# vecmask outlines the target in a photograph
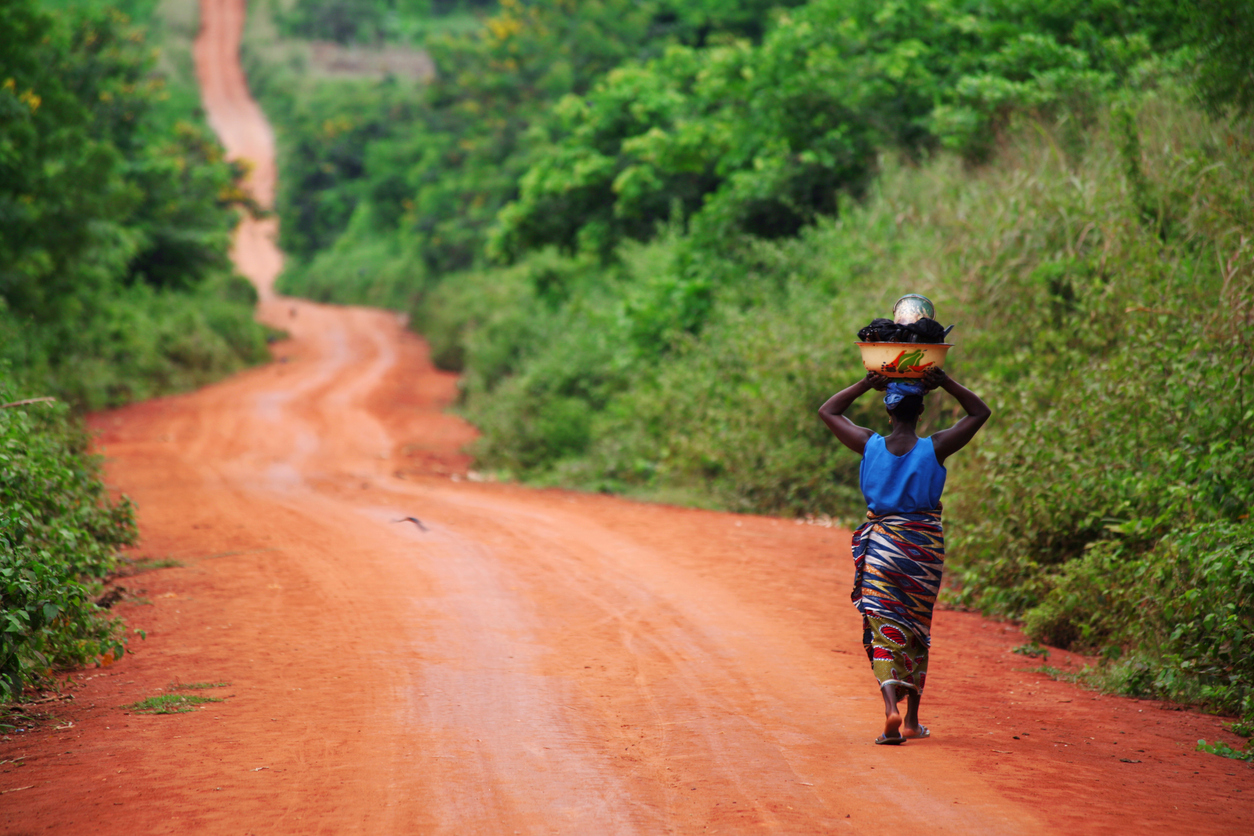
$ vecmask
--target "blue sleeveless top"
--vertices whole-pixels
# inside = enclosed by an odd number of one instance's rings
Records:
[[[860,487],[870,510],[876,514],[893,513],[914,513],[939,509],[947,471],[937,460],[931,438],[919,438],[912,450],[899,457],[887,450],[884,437],[875,433],[866,443],[860,469]]]

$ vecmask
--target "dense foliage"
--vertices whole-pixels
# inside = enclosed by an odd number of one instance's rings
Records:
[[[124,651],[117,626],[93,601],[93,580],[102,577],[115,567],[115,547],[132,542],[136,534],[131,505],[125,499],[114,503],[105,493],[96,459],[87,452],[88,437],[63,405],[40,404],[0,409],[0,619],[0,703],[16,697],[26,684],[40,681],[57,664],[83,664],[107,653],[119,658]],[[0,404],[17,400],[20,393],[5,376],[0,377]]]
[[[1246,115],[1254,114],[1254,53],[1248,46],[1254,39],[1254,6],[1244,0],[1193,0],[1184,7],[1189,15],[1189,35],[1198,52],[1197,78],[1199,91],[1211,110],[1220,113],[1231,107]]]
[[[123,653],[120,625],[92,602],[101,581],[114,567],[116,549],[136,537],[131,505],[107,495],[78,412],[192,387],[266,356],[263,330],[251,320],[255,293],[245,280],[232,274],[226,254],[230,231],[246,201],[234,183],[242,171],[230,164],[202,121],[191,72],[189,41],[195,30],[194,3],[165,5],[171,16],[158,34],[169,51],[158,55],[142,30],[120,11],[96,2],[10,0],[0,5],[0,251],[0,403],[56,395],[58,402],[0,408],[0,702],[10,699],[57,667]],[[155,20],[155,0],[124,0],[125,7],[144,20]]]
[[[952,602],[1024,619],[1034,638],[1105,655],[1103,674],[1114,686],[1254,714],[1252,369],[1254,321],[1254,136],[1246,113],[1254,82],[1240,46],[1247,8],[1231,3],[946,1],[918,4],[812,0],[753,32],[726,23],[751,6],[727,2],[704,30],[660,27],[660,6],[603,3],[572,6],[559,25],[549,25],[560,3],[506,4],[476,35],[434,47],[441,79],[430,88],[322,86],[302,112],[270,94],[294,173],[283,198],[297,254],[285,286],[322,298],[406,307],[442,365],[463,371],[463,411],[482,429],[478,462],[501,475],[757,512],[858,515],[857,459],[832,441],[812,413],[826,397],[859,374],[854,333],[904,291],[925,292],[958,328],[950,369],[994,404],[995,417],[974,446],[953,460],[947,496]],[[952,422],[955,406],[936,395],[924,431]],[[854,418],[881,427],[881,413],[868,398]]]
[[[292,128],[280,133],[281,182],[277,209],[284,218],[281,245],[299,261],[306,261],[342,235],[352,235],[354,214],[371,237],[386,229],[411,249],[420,268],[437,275],[481,262],[485,239],[503,206],[515,196],[522,173],[552,150],[535,133],[555,101],[568,94],[581,95],[608,71],[622,63],[661,54],[669,43],[699,43],[719,32],[751,36],[762,31],[761,1],[692,3],[624,0],[539,0],[529,3],[504,0],[496,13],[471,32],[432,38],[427,45],[439,69],[437,80],[421,93],[393,78],[381,83],[346,81],[312,87],[304,68],[262,62],[274,32],[263,22],[254,21],[244,44],[251,84],[273,119]],[[796,0],[771,5],[794,5]]]
[[[878,150],[890,146],[916,155],[944,144],[972,159],[983,158],[1008,110],[1031,107],[1042,113],[1066,105],[1074,118],[1091,121],[1094,96],[1124,78],[1134,63],[1173,37],[1170,14],[1152,4],[1079,3],[885,3],[868,0],[815,0],[781,20],[758,47],[742,41],[700,50],[674,47],[658,60],[616,68],[585,97],[567,97],[557,105],[546,141],[553,149],[533,165],[520,183],[521,197],[503,212],[495,244],[505,254],[547,244],[609,252],[622,237],[649,238],[674,210],[694,217],[699,233],[717,240],[740,231],[765,238],[793,235],[818,215],[834,215],[839,191],[860,195],[875,169]]]
[[[415,24],[435,15],[447,15],[465,11],[482,9],[493,5],[493,0],[297,0],[288,7],[278,11],[276,23],[284,35],[331,41],[341,44],[372,43],[404,36]]]
[[[30,0],[19,0],[0,7],[0,26],[8,33],[0,45],[0,317],[0,351],[27,380],[39,381],[82,406],[97,407],[206,380],[264,355],[260,332],[251,322],[247,285],[231,277],[225,251],[241,196],[233,185],[240,171],[226,161],[204,126],[153,104],[165,94],[166,82],[154,72],[154,57],[141,31],[117,10],[95,6],[48,14]]]

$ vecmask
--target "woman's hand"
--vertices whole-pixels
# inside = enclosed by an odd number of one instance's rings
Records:
[[[866,377],[872,388],[878,391],[885,391],[891,380],[878,372],[868,371]]]
[[[942,387],[948,378],[948,376],[940,367],[932,366],[924,371],[924,373],[920,381],[928,392],[937,388]]]

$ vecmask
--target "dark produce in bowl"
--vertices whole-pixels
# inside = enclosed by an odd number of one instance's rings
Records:
[[[862,342],[882,342],[936,344],[944,343],[948,330],[933,319],[923,317],[911,323],[899,324],[890,319],[880,318],[874,319],[870,324],[859,331],[858,336]]]

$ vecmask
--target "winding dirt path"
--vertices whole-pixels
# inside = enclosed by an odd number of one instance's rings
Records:
[[[143,556],[180,563],[125,581],[139,597],[118,609],[149,637],[117,665],[87,672],[73,699],[50,708],[56,719],[0,741],[0,829],[5,833],[643,834],[932,832],[962,834],[1254,832],[1254,769],[1193,751],[1197,737],[1229,739],[1217,719],[1144,702],[1095,696],[1027,670],[1034,663],[1009,651],[1024,640],[1011,628],[962,613],[940,612],[925,717],[936,736],[895,749],[871,745],[883,718],[849,598],[848,532],[784,521],[645,505],[604,497],[470,482],[460,449],[474,431],[442,410],[455,396],[455,379],[431,368],[425,345],[389,313],[278,299],[269,288],[281,264],[272,223],[248,222],[237,236],[236,261],[262,290],[261,317],[291,332],[271,364],[195,393],[94,416],[111,481],[140,503]],[[274,196],[273,140],[236,62],[243,0],[206,0],[196,56],[210,118],[232,155],[253,161],[252,187],[263,204]],[[189,714],[141,716],[124,707],[176,683],[230,683],[195,693],[224,698]]]

